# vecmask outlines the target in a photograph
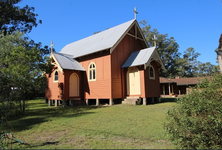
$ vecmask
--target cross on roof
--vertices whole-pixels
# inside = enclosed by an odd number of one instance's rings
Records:
[[[133,11],[135,14],[135,19],[137,19],[137,16],[138,12],[136,10],[136,6]]]
[[[51,53],[52,53],[54,44],[53,45],[53,41],[51,41],[51,46],[50,44],[51,49]]]

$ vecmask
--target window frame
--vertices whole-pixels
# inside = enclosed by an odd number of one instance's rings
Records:
[[[88,80],[91,81],[96,81],[96,74],[97,76],[96,70],[96,66],[95,62],[91,62],[88,67]],[[93,66],[94,64],[94,68],[92,65],[92,68],[90,68],[92,64]]]
[[[57,70],[55,70],[53,77],[53,82],[59,82],[59,71]],[[55,76],[56,73],[56,71],[58,75],[57,76],[57,80],[55,80],[56,74]]]
[[[155,78],[155,71],[153,66],[151,65],[149,68],[149,78],[154,80]],[[153,76],[151,76],[151,68],[153,71]]]

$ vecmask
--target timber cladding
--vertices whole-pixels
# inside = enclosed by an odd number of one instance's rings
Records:
[[[84,99],[84,72],[77,71],[71,70],[64,70],[65,77],[64,78],[64,100],[70,99],[81,98],[79,99]],[[73,74],[77,75],[78,81],[78,96],[70,96],[70,76]]]
[[[79,63],[86,69],[86,81],[88,84],[88,91],[85,92],[85,98],[88,99],[108,99],[112,98],[111,95],[111,74],[110,55],[101,55],[101,57],[98,57],[98,56],[94,54],[94,55],[92,54],[90,59],[84,60]],[[95,74],[96,78],[94,81],[90,81],[89,78],[89,66],[92,62],[94,63],[96,68],[96,72]]]
[[[47,82],[46,97],[46,99],[57,100],[61,100],[62,98],[61,82],[62,83],[64,83],[64,77],[63,73],[59,70],[55,69],[54,68],[52,72],[49,76],[49,74],[46,74]],[[58,72],[58,81],[55,82],[54,80],[54,76],[56,71]],[[55,68],[57,68],[56,65]]]
[[[141,42],[133,37],[126,35],[114,50],[111,55],[111,67],[112,85],[112,98],[123,98],[125,97],[127,92],[124,90],[127,90],[127,88],[125,89],[124,87],[125,85],[124,81],[126,81],[126,79],[127,73],[121,70],[121,68],[124,63],[130,55],[132,52],[140,50],[144,48]]]
[[[144,72],[145,80],[145,89],[146,97],[160,97],[160,89],[159,76],[158,67],[155,61],[152,61],[151,64],[153,67],[155,71],[155,79],[150,79],[149,76],[149,65]]]

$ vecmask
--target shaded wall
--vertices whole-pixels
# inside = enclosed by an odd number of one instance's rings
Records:
[[[127,85],[123,82],[126,81],[126,72],[120,68],[122,67],[122,66],[128,58],[132,52],[140,50],[144,48],[140,40],[135,38],[128,35],[126,35],[114,50],[111,55],[111,64],[112,88],[112,98],[124,98],[125,96],[125,89],[124,84]]]
[[[160,97],[160,89],[159,74],[159,69],[155,61],[152,61],[151,64],[153,67],[155,71],[155,79],[150,79],[149,76],[149,67],[146,68],[146,70],[144,70],[145,82],[145,92],[146,97]]]
[[[85,99],[110,99],[111,97],[111,60],[109,52],[109,50],[101,52],[94,54],[93,54],[80,58],[78,58],[78,60],[82,66],[83,66],[86,71],[85,74],[86,74],[85,81],[85,86],[88,82],[88,87],[85,87],[84,92],[85,90]],[[89,64],[92,62],[94,62],[96,66],[96,81],[89,81],[88,77],[89,69]]]
[[[64,80],[65,81],[63,86],[64,88],[64,98],[65,100],[70,99],[84,99],[84,71],[80,71],[68,70],[64,70],[64,75],[65,73]],[[70,88],[69,90],[70,78],[71,74],[72,74],[75,73],[78,75],[79,81],[79,96],[75,97],[69,97]]]
[[[46,99],[57,100],[62,100],[63,96],[62,98],[62,92],[63,92],[61,88],[61,84],[64,84],[64,76],[62,72],[58,70],[57,69],[59,77],[58,82],[54,82],[53,80],[55,71],[56,71],[57,67],[55,66],[50,76],[49,74],[46,75],[47,81],[47,88],[45,94]]]

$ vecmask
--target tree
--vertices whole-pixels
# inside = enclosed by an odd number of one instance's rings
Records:
[[[168,37],[168,34],[161,34],[155,29],[151,30],[151,27],[146,20],[144,20],[139,23],[142,25],[142,31],[147,41],[149,46],[154,46],[154,36],[155,34],[157,38],[156,43],[156,45],[158,52],[160,55],[161,59],[163,62],[167,70],[166,72],[163,70],[160,71],[160,76],[172,78],[179,75],[182,75],[183,70],[181,69],[184,69],[180,67],[184,62],[180,57],[181,54],[178,49],[179,47],[178,43],[177,43],[173,37]]]
[[[197,75],[200,76],[210,76],[214,74],[215,73],[219,73],[220,72],[219,67],[220,66],[216,66],[212,64],[209,62],[204,63],[198,62],[198,70]]]
[[[196,53],[193,47],[189,47],[185,52],[184,50],[184,54],[183,57],[184,61],[188,62],[183,66],[185,71],[184,74],[185,77],[192,77],[197,76],[198,72],[197,74],[198,68],[198,64],[197,57],[201,54],[197,52]]]
[[[221,114],[222,107],[221,103],[222,95],[222,89],[221,91],[222,83],[222,75],[216,73],[209,82],[207,79],[204,80],[194,88],[192,90],[189,94],[182,97],[178,100],[176,105],[172,109],[168,111],[167,120],[165,124],[166,130],[170,138],[179,148],[186,149],[222,149],[222,112]]]
[[[25,39],[23,34],[17,31],[11,34],[7,34],[5,35],[1,34],[0,43],[0,67],[1,65],[0,74],[0,101],[5,108],[4,108],[6,112],[10,110],[7,109],[8,107],[12,112],[15,108],[17,114],[18,111],[25,113],[25,108],[26,100],[33,98],[41,86],[38,86],[46,83],[46,79],[44,73],[49,72],[51,67],[47,62],[49,57],[42,57],[44,53],[43,49],[40,49],[38,45],[33,44],[32,42]],[[17,104],[19,104],[17,108]],[[8,105],[9,107],[5,106]]]
[[[201,53],[195,52],[194,48],[190,47],[185,51],[184,50],[184,54],[181,58],[181,54],[179,51],[179,46],[175,39],[172,37],[168,37],[168,34],[161,34],[155,29],[151,30],[151,27],[146,20],[144,20],[140,22],[140,23],[142,27],[141,28],[145,38],[146,38],[147,42],[150,47],[154,46],[154,40],[156,40],[156,47],[163,63],[164,64],[167,71],[161,70],[160,72],[160,76],[169,78],[173,78],[177,76],[184,77],[190,77],[203,76],[210,75],[213,73],[218,72],[218,66],[215,66],[207,62],[208,63],[202,63],[198,61],[197,60],[197,59],[200,54]],[[154,34],[157,38],[158,39],[154,39]],[[219,53],[219,50],[217,49],[216,53]]]
[[[38,16],[38,15],[34,13],[34,7],[29,7],[27,4],[25,7],[21,8],[18,6],[14,6],[22,0],[1,0],[0,3],[0,12],[1,16],[0,21],[0,31],[2,31],[6,36],[6,33],[12,34],[11,33],[18,30],[21,32],[29,32],[31,31],[33,27],[37,27],[38,23],[42,23],[42,21],[40,19],[38,22],[36,17]]]

